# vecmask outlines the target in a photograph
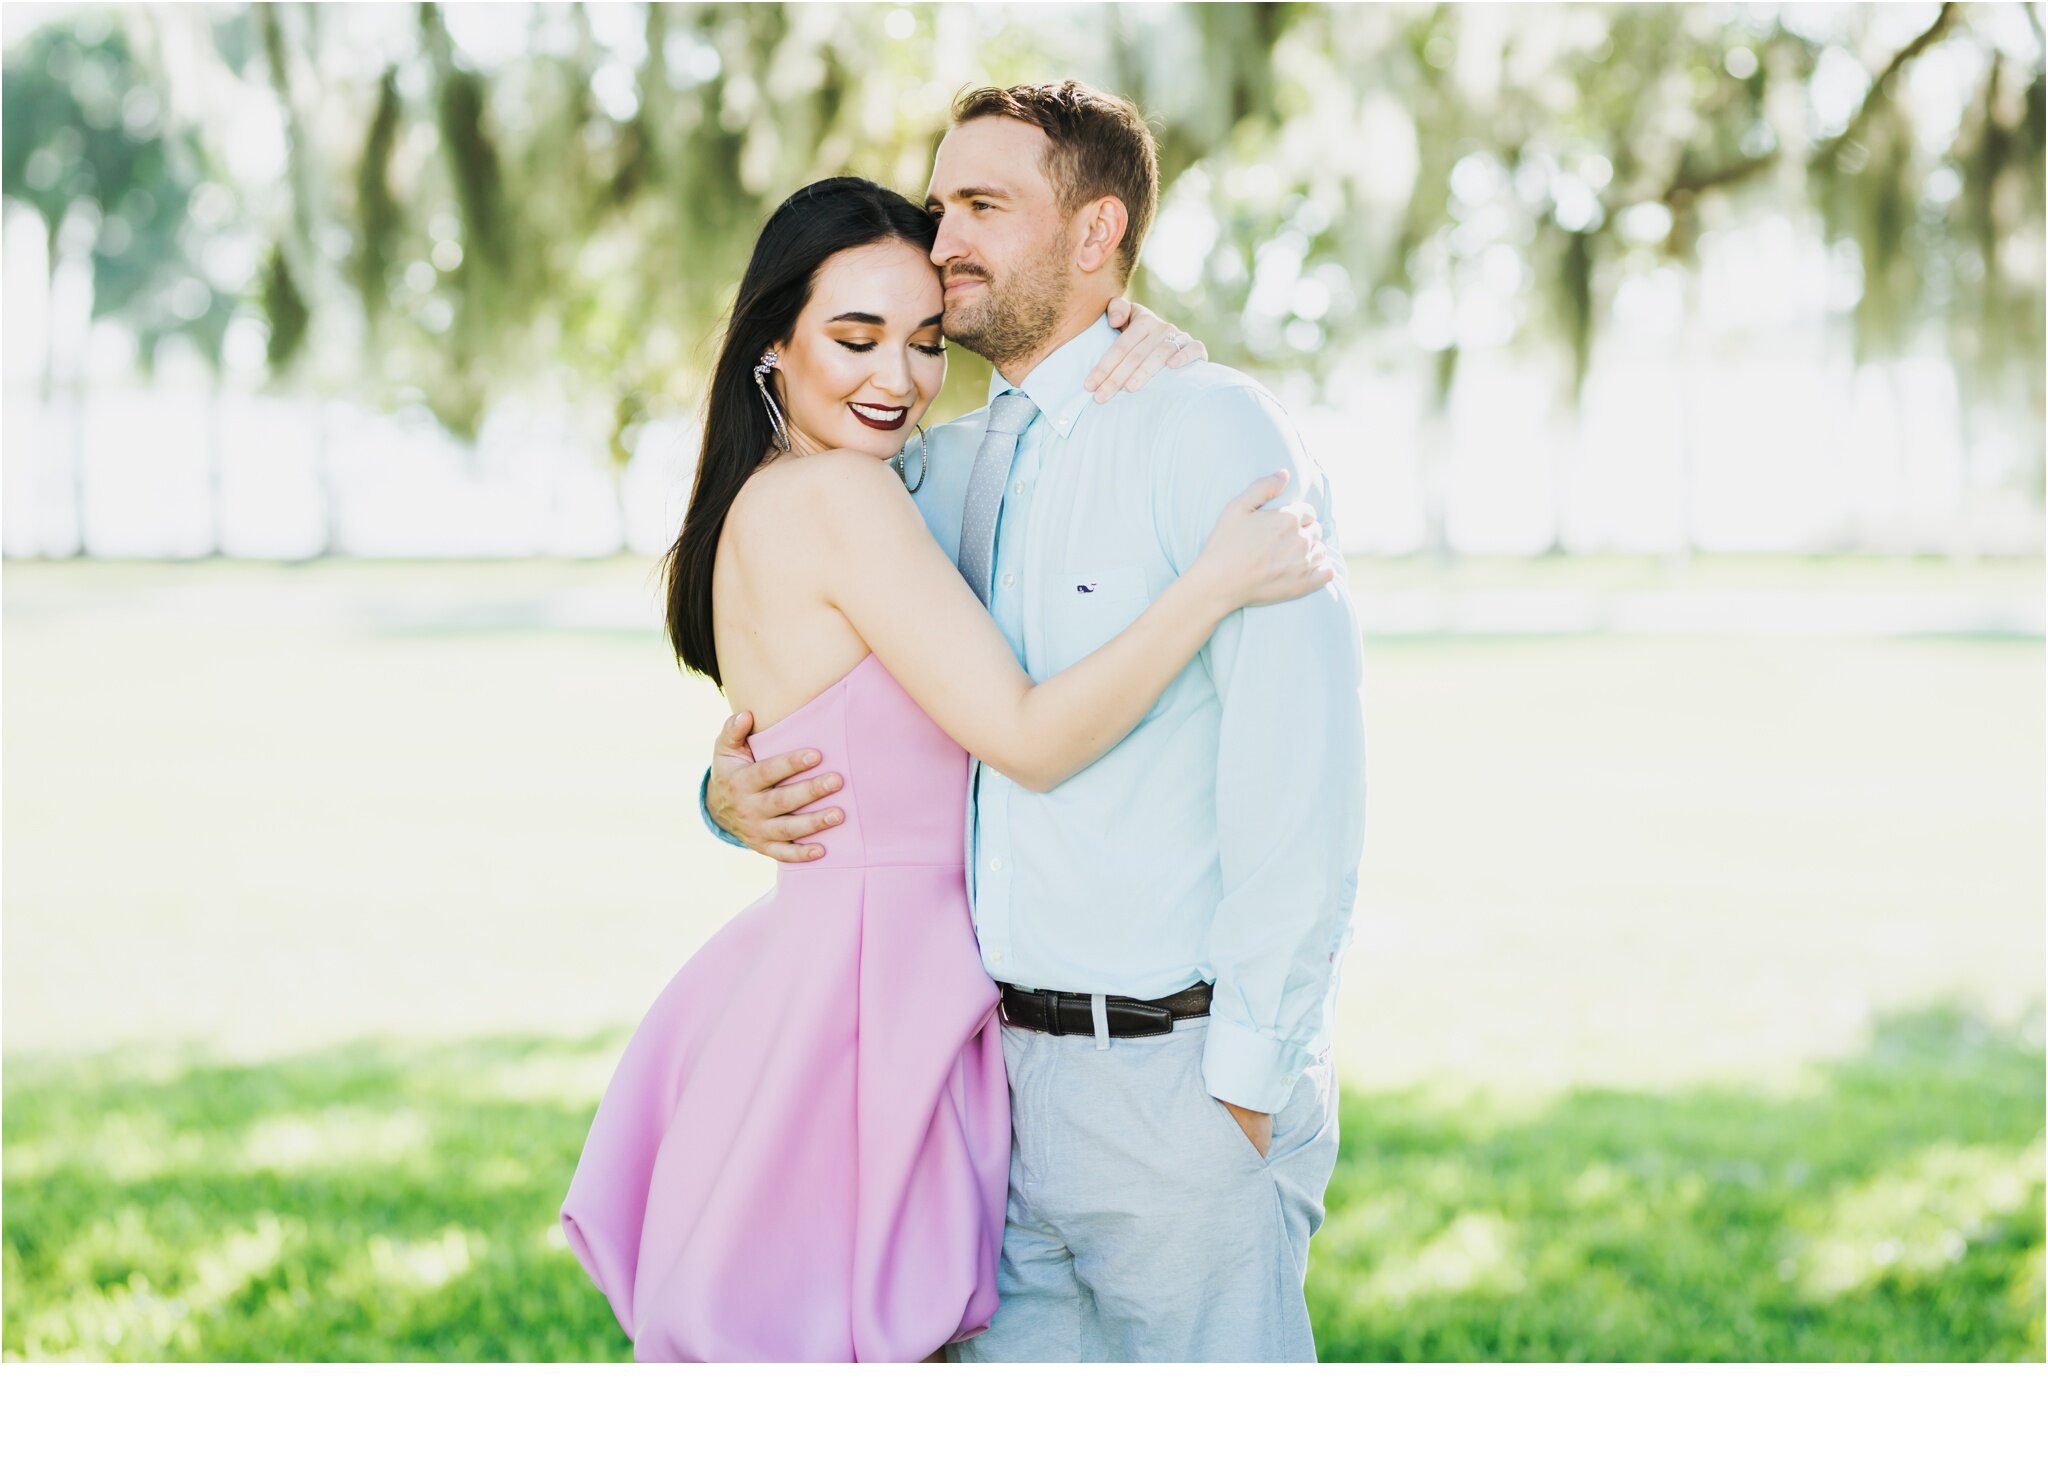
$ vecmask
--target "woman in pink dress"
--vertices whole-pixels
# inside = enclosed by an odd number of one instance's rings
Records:
[[[970,753],[1030,789],[1050,789],[1107,751],[1134,726],[1230,611],[1308,593],[1333,575],[1309,511],[1255,512],[1281,489],[1281,475],[1260,480],[1224,512],[1199,559],[1121,634],[1060,675],[1034,686],[953,562],[940,550],[891,466],[945,380],[941,282],[929,256],[936,224],[917,204],[862,179],[832,179],[804,188],[774,211],[754,249],[715,368],[693,497],[669,563],[669,630],[679,658],[760,716],[754,756],[811,746],[846,783],[842,821],[819,837],[825,859],[778,866],[776,889],[731,920],[667,983],[631,1038],[595,1116],[561,1213],[566,1238],[644,1361],[917,1361],[985,1328],[994,1311],[1011,1136],[994,987],[979,959],[964,882],[963,833]]]

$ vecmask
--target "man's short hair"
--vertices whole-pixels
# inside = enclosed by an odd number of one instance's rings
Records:
[[[985,117],[1001,117],[1023,122],[1042,130],[1047,140],[1045,165],[1059,207],[1068,217],[1092,199],[1114,195],[1125,205],[1129,222],[1116,254],[1122,283],[1128,283],[1157,205],[1159,187],[1156,143],[1137,108],[1129,100],[1098,91],[1074,80],[1060,82],[970,89],[955,99],[951,119],[954,126]]]

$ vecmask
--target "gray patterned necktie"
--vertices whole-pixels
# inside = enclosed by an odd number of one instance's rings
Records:
[[[972,467],[964,504],[958,564],[963,576],[986,607],[990,597],[995,532],[1000,506],[1019,438],[1039,412],[1029,397],[1014,389],[997,396],[990,405],[987,429]]]

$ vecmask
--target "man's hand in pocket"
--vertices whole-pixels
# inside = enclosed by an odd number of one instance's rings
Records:
[[[1272,1136],[1273,1118],[1271,1114],[1245,1109],[1225,1101],[1219,1100],[1230,1113],[1263,1159],[1268,1155]]]

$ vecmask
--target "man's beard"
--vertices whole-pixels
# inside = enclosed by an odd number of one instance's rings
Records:
[[[1023,261],[999,281],[971,265],[947,274],[947,282],[970,277],[984,281],[981,295],[945,308],[942,322],[943,334],[999,366],[1027,359],[1044,346],[1058,326],[1071,286],[1061,257],[1050,248]]]

